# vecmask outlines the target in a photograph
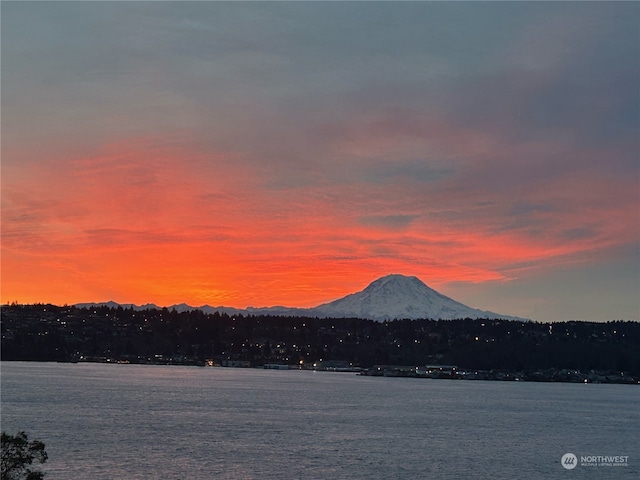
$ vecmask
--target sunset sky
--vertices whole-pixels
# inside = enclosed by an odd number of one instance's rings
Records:
[[[404,3],[325,2],[2,2],[2,301],[68,303],[111,300],[128,303],[252,306],[280,305],[310,307],[360,290],[376,278],[391,273],[415,275],[433,288],[472,307],[544,321],[640,319],[640,2],[575,2]]]

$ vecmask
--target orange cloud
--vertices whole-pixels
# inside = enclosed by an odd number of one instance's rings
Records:
[[[523,190],[519,202],[505,202],[505,192],[472,187],[464,175],[452,174],[428,184],[405,181],[378,182],[363,174],[361,181],[329,183],[301,187],[273,188],[256,159],[248,159],[236,153],[200,150],[174,138],[167,142],[148,136],[108,145],[93,155],[48,162],[27,177],[10,170],[3,180],[2,301],[71,303],[112,299],[122,302],[169,304],[184,302],[195,305],[262,306],[269,305],[312,306],[352,292],[381,275],[397,272],[418,276],[436,288],[452,282],[506,281],[547,264],[582,261],[594,252],[624,244],[634,238],[634,224],[622,203],[633,202],[634,185],[595,177],[589,172],[573,177],[568,187],[564,176],[547,180],[540,193],[533,186]],[[441,150],[458,137],[454,132],[445,135],[441,126]],[[386,147],[392,155],[394,144],[390,139]],[[615,192],[617,200],[601,201]],[[457,146],[460,153],[470,146]],[[487,149],[492,142],[482,140]]]

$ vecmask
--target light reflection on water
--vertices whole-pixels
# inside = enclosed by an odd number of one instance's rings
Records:
[[[533,478],[638,478],[640,474],[639,410],[640,390],[637,386],[465,381],[366,377],[342,373],[162,366],[15,363],[2,363],[2,429],[11,433],[21,429],[45,443],[50,460],[43,466],[48,480],[85,479],[300,479]],[[579,467],[569,472],[561,468],[559,460],[566,451],[581,454],[629,455],[629,467]]]

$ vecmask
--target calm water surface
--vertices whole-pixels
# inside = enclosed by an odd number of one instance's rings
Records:
[[[624,385],[597,385],[467,381],[363,377],[352,374],[294,371],[158,366],[5,362],[1,366],[2,430],[14,433],[20,429],[45,442],[49,460],[43,467],[49,480],[90,479],[327,479],[457,479],[472,478],[513,479],[640,478],[640,387]],[[627,467],[581,466],[569,471],[561,467],[559,458],[568,451],[580,455],[629,455]]]

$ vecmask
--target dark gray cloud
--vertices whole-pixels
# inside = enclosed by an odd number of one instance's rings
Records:
[[[380,227],[397,230],[398,229],[403,229],[410,225],[420,215],[381,215],[377,216],[371,216],[361,217],[359,220],[362,224],[371,226]]]

